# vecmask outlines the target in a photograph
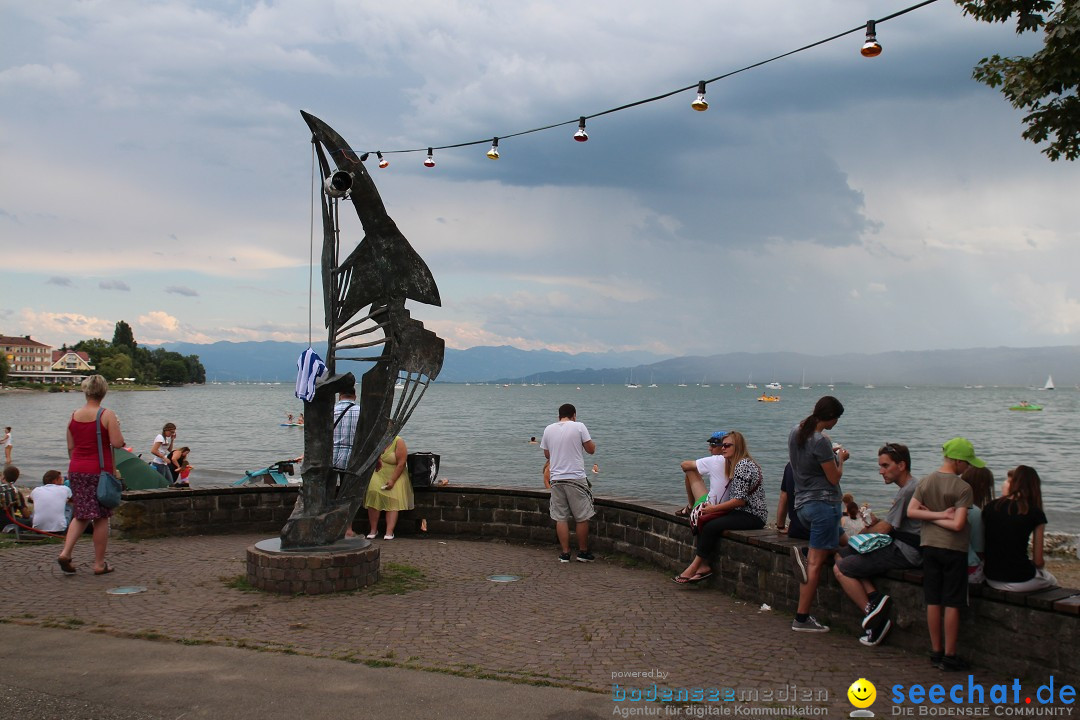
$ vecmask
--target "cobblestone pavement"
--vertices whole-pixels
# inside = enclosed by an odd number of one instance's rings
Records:
[[[603,556],[595,564],[557,562],[557,549],[445,538],[379,540],[384,581],[367,590],[327,596],[278,596],[235,588],[245,570],[245,549],[267,536],[225,535],[110,542],[109,557],[117,572],[99,577],[92,575],[90,538],[81,539],[75,554],[77,576],[64,576],[55,562],[58,545],[25,546],[0,551],[0,621],[140,638],[254,649],[568,688],[612,696],[614,682],[622,689],[656,685],[677,688],[730,687],[759,695],[757,705],[811,704],[829,707],[833,715],[852,711],[845,692],[855,679],[866,677],[878,686],[877,715],[888,715],[888,688],[897,685],[967,682],[967,676],[938,672],[927,659],[888,647],[864,648],[850,633],[793,634],[789,613],[771,611],[704,587],[677,587],[664,572]],[[974,671],[975,683],[1012,683],[1006,671]],[[148,591],[126,597],[106,594],[109,587],[143,585]],[[517,582],[492,582],[488,575],[520,575]],[[380,594],[387,584],[407,590],[402,594]],[[420,578],[409,579],[399,566],[418,571]]]

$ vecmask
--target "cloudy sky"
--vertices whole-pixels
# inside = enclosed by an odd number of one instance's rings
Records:
[[[993,346],[1059,345],[1080,343],[1079,232],[1075,214],[1080,166],[1049,161],[1021,137],[1021,113],[970,76],[973,65],[989,54],[1031,53],[1041,39],[965,18],[953,2],[943,0],[879,25],[882,56],[861,58],[861,32],[708,85],[708,112],[691,111],[694,91],[588,121],[589,142],[572,142],[575,124],[501,141],[499,161],[485,158],[486,145],[436,152],[436,168],[422,167],[423,153],[394,154],[386,171],[368,164],[390,213],[431,268],[442,291],[443,308],[415,306],[412,312],[456,348],[502,344],[573,352],[636,348],[674,355],[787,350],[821,354]],[[0,0],[0,289],[0,334],[28,334],[54,345],[94,336],[110,338],[117,319],[132,324],[138,341],[307,340],[312,201],[310,137],[299,110],[322,117],[357,150],[401,150],[467,142],[575,119],[716,77],[883,17],[913,3],[851,0],[728,2],[415,0],[405,3],[359,1]],[[360,225],[351,217],[342,230],[348,244],[360,242]],[[317,276],[314,336],[322,337]]]

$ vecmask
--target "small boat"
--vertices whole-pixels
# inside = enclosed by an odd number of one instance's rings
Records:
[[[280,426],[285,427],[303,427],[303,423],[292,422],[290,423],[281,423]]]
[[[250,485],[297,485],[303,483],[301,478],[292,479],[294,469],[293,460],[283,460],[265,468],[253,471],[245,471],[245,476],[232,484],[233,486]]]
[[[780,402],[781,398],[778,396],[769,395],[764,393],[759,397],[757,399],[758,402],[767,402],[771,403]]]
[[[748,381],[744,388],[748,389],[752,389],[754,390],[758,389],[758,385],[754,384],[752,381],[752,373],[748,376]]]
[[[1047,381],[1041,389],[1044,390],[1054,390],[1055,388],[1051,375],[1048,375]]]
[[[766,384],[765,387],[767,389],[778,390],[782,390],[782,385],[775,381],[773,381]]]
[[[1014,411],[1042,411],[1043,407],[1039,405],[1033,404],[1026,401],[1022,401],[1015,406],[1010,406],[1009,410]]]

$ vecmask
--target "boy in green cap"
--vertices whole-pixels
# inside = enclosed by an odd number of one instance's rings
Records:
[[[972,503],[971,487],[959,477],[969,467],[985,468],[985,463],[976,457],[971,443],[966,438],[956,437],[943,444],[943,464],[938,470],[920,480],[908,508],[908,517],[923,521],[920,540],[923,555],[924,595],[927,606],[927,619],[932,647],[931,660],[936,667],[950,671],[966,670],[970,666],[957,655],[961,607],[967,606],[967,554],[969,539],[967,512]]]

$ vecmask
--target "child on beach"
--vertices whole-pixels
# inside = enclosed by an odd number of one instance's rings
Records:
[[[927,606],[927,619],[931,644],[931,661],[935,667],[948,671],[968,670],[969,665],[956,654],[960,623],[960,609],[967,605],[967,557],[969,542],[968,509],[972,504],[972,489],[960,476],[968,467],[985,468],[985,463],[976,457],[971,443],[963,437],[949,439],[943,446],[943,463],[939,469],[920,480],[908,508],[908,517],[922,521],[921,546],[923,554],[924,596]]]

